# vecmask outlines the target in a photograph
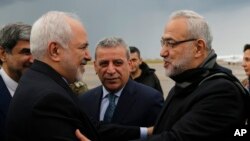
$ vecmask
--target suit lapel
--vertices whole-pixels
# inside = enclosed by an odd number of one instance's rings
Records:
[[[103,95],[102,88],[100,85],[95,91],[92,96],[93,97],[93,101],[96,101],[93,103],[93,107],[91,107],[93,114],[97,121],[99,120],[100,114],[100,110],[102,98]]]
[[[73,93],[69,86],[65,80],[63,80],[62,76],[51,67],[48,65],[40,61],[36,60],[35,60],[31,67],[31,69],[33,69],[46,75],[50,78],[52,79],[61,86],[68,91],[68,92]]]
[[[66,90],[69,95],[73,100],[77,106],[75,107],[78,107],[80,111],[78,112],[81,114],[83,123],[80,125],[77,126],[82,126],[82,124],[84,125],[84,127],[82,127],[82,131],[83,129],[85,133],[86,133],[94,139],[92,140],[100,140],[99,137],[99,136],[95,128],[91,123],[90,119],[88,117],[84,112],[80,106],[80,105],[79,101],[77,97],[70,88],[68,84],[62,77],[59,73],[58,73],[52,68],[48,65],[40,61],[36,60],[35,60],[31,67],[31,69],[35,70],[36,71],[40,72],[46,75],[50,78],[54,80],[55,82]]]
[[[1,94],[5,94],[7,97],[11,97],[10,93],[5,83],[4,82],[4,81],[1,75],[0,76],[0,90]]]
[[[165,101],[161,111],[159,115],[158,116],[157,121],[156,119],[154,131],[155,133],[157,130],[161,125],[158,123],[161,123],[162,118],[164,118],[164,115],[166,111],[167,110],[170,103],[173,98],[174,94],[173,92],[172,93],[170,92],[173,91],[173,88],[172,87],[171,91],[170,91],[168,96]]]
[[[12,98],[10,93],[8,89],[1,76],[0,74],[0,111],[3,111],[3,114],[6,116],[10,102]]]
[[[115,123],[117,121],[122,121],[125,116],[128,115],[128,114],[130,110],[133,106],[136,101],[136,97],[137,93],[136,94],[136,90],[135,86],[136,87],[135,83],[131,80],[130,79],[124,88],[122,92],[118,102],[113,116],[113,120],[111,120]]]

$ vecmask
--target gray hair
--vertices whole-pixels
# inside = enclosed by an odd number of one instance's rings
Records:
[[[6,52],[11,53],[13,49],[19,40],[30,41],[30,39],[31,25],[26,24],[19,22],[15,23],[11,23],[6,25],[1,28],[0,33],[0,45]]]
[[[80,22],[81,23],[79,19],[76,14],[57,11],[50,11],[41,17],[33,24],[31,32],[31,37],[30,41],[31,47],[31,52],[35,59],[41,60],[45,53],[47,48],[48,43],[53,41],[59,43],[62,47],[67,48],[70,41],[73,35],[71,28],[69,24],[66,20],[67,18],[71,18],[76,20]]]
[[[2,47],[6,52],[11,54],[12,53],[12,49],[16,46],[17,42],[21,40],[26,41],[30,41],[30,39],[31,25],[26,24],[19,22],[15,23],[11,23],[6,25],[2,27],[1,26],[0,35],[0,47]],[[0,59],[0,66],[3,63]]]
[[[187,19],[188,33],[189,38],[193,38],[195,39],[200,38],[204,40],[205,40],[207,47],[210,50],[212,47],[212,42],[213,38],[211,33],[210,28],[208,24],[204,18],[205,17],[203,17],[197,13],[193,11],[187,10],[179,10],[181,11],[177,11],[171,14],[170,19],[170,20],[180,18],[185,18]]]
[[[96,53],[98,48],[114,48],[120,46],[118,47],[123,47],[126,51],[126,56],[128,60],[130,57],[130,53],[129,49],[127,45],[123,39],[118,37],[108,37],[110,38],[105,38],[99,41],[97,45],[96,44],[95,59],[96,57]]]

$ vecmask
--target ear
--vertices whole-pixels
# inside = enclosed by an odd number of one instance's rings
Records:
[[[194,42],[195,46],[196,46],[195,51],[195,57],[200,57],[204,55],[207,49],[205,41],[202,39],[198,39],[198,40]]]
[[[50,42],[48,46],[48,51],[47,49],[48,53],[49,58],[50,58],[55,61],[59,61],[61,57],[60,56],[60,55],[62,51],[61,52],[62,47],[60,46],[61,45],[55,42]]]
[[[132,61],[130,60],[128,60],[129,71],[131,71],[132,63]]]
[[[98,66],[98,65],[96,61],[96,60],[92,63],[94,63],[94,68],[97,75],[98,69],[97,70]]]
[[[143,64],[142,63],[142,58],[140,56],[139,61],[139,65]]]
[[[1,62],[5,62],[6,60],[6,53],[3,47],[1,45],[0,47],[0,56]]]

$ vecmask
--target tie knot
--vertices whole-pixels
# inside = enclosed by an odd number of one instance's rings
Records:
[[[109,95],[108,93],[108,98],[110,102],[113,101],[111,102],[115,101],[116,95],[112,93],[110,93]]]

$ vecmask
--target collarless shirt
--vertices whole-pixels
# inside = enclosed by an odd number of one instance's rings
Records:
[[[14,92],[15,92],[18,85],[18,83],[8,76],[6,72],[5,72],[3,68],[0,69],[0,74],[2,77],[4,82],[10,93],[12,97],[14,96]]]
[[[103,121],[104,117],[104,115],[109,104],[108,94],[109,94],[111,93],[107,91],[104,86],[102,86],[103,96],[102,94],[102,99],[101,103],[100,112],[99,120],[102,121]],[[115,104],[117,105],[120,95],[121,97],[121,93],[123,89],[122,87],[122,89],[115,93],[113,94],[116,95]]]

